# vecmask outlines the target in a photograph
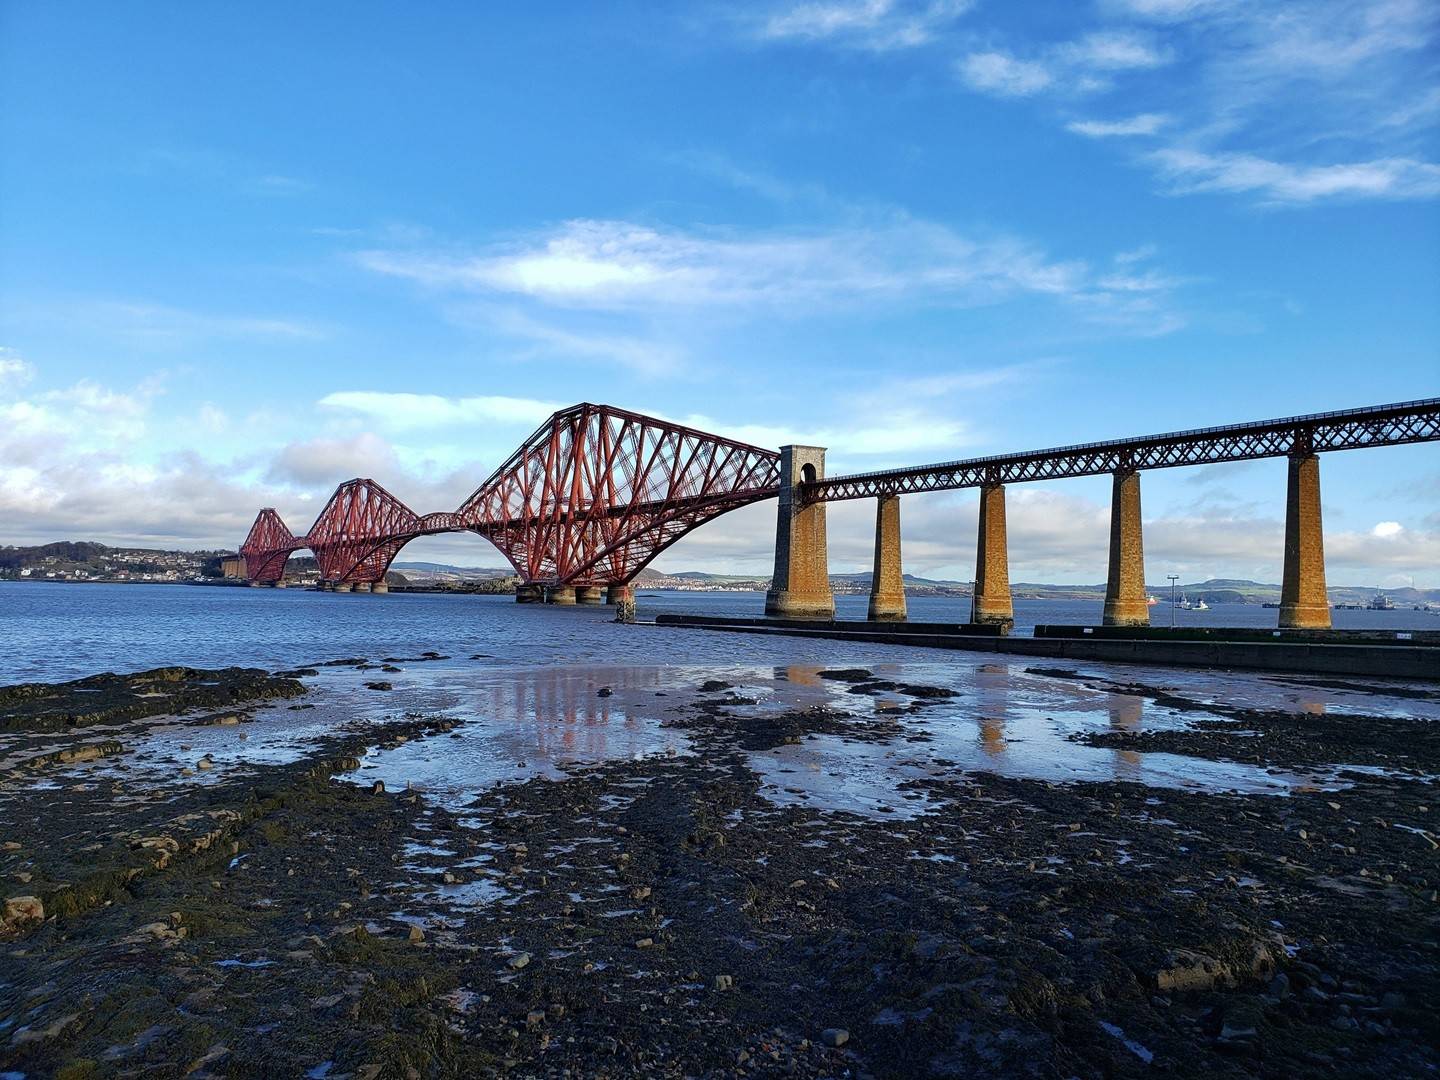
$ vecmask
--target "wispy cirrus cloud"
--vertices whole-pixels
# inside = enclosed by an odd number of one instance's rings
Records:
[[[895,215],[873,225],[804,231],[682,229],[603,220],[576,220],[467,255],[409,250],[359,252],[359,263],[374,271],[415,281],[431,289],[520,298],[552,309],[648,315],[657,311],[713,310],[801,318],[860,304],[882,308],[985,305],[1027,296],[1076,304],[1082,310],[1114,306],[1101,280],[1084,261],[1056,259],[1034,245],[1012,238],[972,238],[935,223]]]
[[[1043,108],[1073,133],[1087,138],[1168,137],[1164,150],[1131,158],[1152,171],[1169,194],[1223,192],[1272,204],[1309,205],[1327,199],[1433,198],[1440,192],[1432,181],[1435,128],[1440,121],[1440,90],[1436,89],[1440,7],[1428,0],[1101,0],[1090,28],[1059,38],[979,26],[983,11],[950,37],[959,52],[948,59],[958,82],[976,93]],[[899,11],[892,3],[816,4],[792,9],[795,32],[784,36],[830,45],[848,28],[879,23]],[[1077,100],[1100,102],[1123,90],[1130,115],[1111,119],[1073,115]]]
[[[1334,198],[1422,199],[1440,195],[1440,165],[1402,158],[1340,164],[1301,166],[1268,160],[1254,155],[1234,153],[1211,153],[1179,148],[1156,150],[1150,156],[1175,193],[1224,192],[1254,193],[1271,202],[1298,204]]]
[[[975,91],[1010,98],[1037,96],[1042,93],[1087,94],[1109,89],[1114,73],[1162,67],[1171,61],[1173,55],[1148,32],[1130,29],[1094,31],[1074,40],[1031,46],[1026,57],[998,47],[969,52],[955,62],[955,70],[961,81]]]
[[[849,47],[880,51],[915,47],[932,42],[938,31],[958,18],[972,7],[971,0],[815,0],[797,4],[788,4],[762,15],[753,22],[752,31],[757,38],[770,41],[826,41]]]
[[[1142,70],[1164,66],[1174,59],[1171,51],[1160,44],[1150,33],[1131,29],[1112,29],[1089,33],[1075,41],[1061,45],[1056,50],[1057,56],[1078,68],[1086,70],[1111,71]]]
[[[1141,113],[1125,119],[1110,121],[1091,120],[1070,122],[1066,126],[1069,131],[1092,138],[1143,136],[1155,135],[1172,120],[1166,113]]]
[[[1024,97],[1036,94],[1052,86],[1056,80],[1056,75],[1044,61],[1020,59],[1006,52],[996,50],[971,53],[957,61],[956,70],[962,80],[974,89],[1007,97]]]

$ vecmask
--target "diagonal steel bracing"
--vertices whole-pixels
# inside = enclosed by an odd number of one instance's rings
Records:
[[[325,582],[379,582],[400,549],[417,536],[470,530],[492,541],[525,581],[564,584],[625,584],[666,548],[699,525],[739,507],[779,493],[779,453],[610,406],[583,403],[553,414],[455,512],[418,515],[372,479],[354,479],[340,485],[305,536],[295,537],[272,508],[261,511],[241,548],[250,581],[278,582],[290,553],[308,547],[314,552]],[[799,488],[804,501],[833,501],[1160,468],[1440,440],[1440,397],[1403,403],[830,478]]]
[[[985,485],[1108,474],[1121,470],[1151,469],[1286,456],[1294,453],[1317,452],[1440,440],[1440,397],[1396,404],[1086,444],[869,473],[833,477],[801,487],[804,501],[835,501],[910,493],[960,489]]]
[[[279,581],[289,553],[307,547],[314,551],[324,582],[379,582],[400,549],[417,536],[468,530],[492,541],[525,581],[573,584],[624,584],[681,535],[722,513],[778,493],[778,453],[616,408],[586,403],[555,413],[454,512],[419,516],[375,481],[361,478],[341,484],[304,537],[294,537],[272,508],[262,511],[241,549],[251,581]]]

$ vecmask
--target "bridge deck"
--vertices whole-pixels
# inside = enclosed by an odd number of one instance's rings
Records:
[[[1440,397],[1393,404],[1052,448],[1009,455],[997,455],[936,464],[826,478],[801,488],[804,501],[836,501],[908,493],[959,489],[994,484],[1106,474],[1125,469],[1151,469],[1288,456],[1292,454],[1395,445],[1440,440]]]

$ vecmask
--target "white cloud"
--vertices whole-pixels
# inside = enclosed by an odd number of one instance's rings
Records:
[[[487,329],[529,338],[554,355],[606,359],[645,374],[673,374],[683,365],[684,349],[650,338],[648,331],[661,320],[691,319],[685,338],[694,339],[693,317],[703,311],[727,318],[803,319],[864,308],[975,307],[1026,297],[1046,298],[1070,306],[1082,319],[1128,333],[1150,334],[1178,323],[1161,308],[1158,290],[1138,306],[1132,288],[1112,292],[1088,263],[1056,259],[1025,241],[1003,237],[970,238],[942,225],[890,214],[869,225],[843,225],[827,231],[753,231],[662,228],[622,221],[576,220],[466,256],[412,249],[359,252],[360,264],[374,271],[415,281],[437,292],[511,298],[532,308],[566,312],[567,326],[523,312],[490,312]],[[609,320],[600,331],[591,326],[601,317]]]
[[[1179,21],[1223,10],[1235,6],[1235,0],[1107,0],[1106,6],[1119,14],[1164,21]]]
[[[842,44],[879,51],[920,46],[932,41],[937,31],[971,8],[970,0],[818,0],[787,6],[764,17],[756,27],[756,36],[768,40],[834,41]]]
[[[340,391],[326,395],[316,403],[321,408],[359,415],[376,424],[397,431],[434,429],[459,425],[492,424],[515,425],[524,428],[536,427],[556,411],[575,403],[500,396],[444,397],[439,395],[402,392]]]
[[[1288,164],[1240,153],[1208,153],[1189,149],[1171,148],[1153,152],[1149,157],[1171,183],[1174,193],[1221,192],[1255,192],[1275,202],[1304,203],[1329,198],[1365,198],[1410,199],[1432,197],[1440,193],[1440,166],[1403,157],[1347,164],[1305,166]]]
[[[287,484],[308,488],[331,486],[354,477],[371,477],[387,487],[401,471],[399,459],[393,447],[379,436],[368,431],[349,438],[323,438],[289,443],[276,454],[266,474],[266,479],[273,483]]]
[[[1116,253],[1113,258],[1115,263],[1122,265],[1129,265],[1152,258],[1157,254],[1158,248],[1153,244],[1145,244],[1132,249]]]
[[[1075,121],[1066,125],[1069,131],[1092,138],[1099,138],[1123,136],[1144,136],[1153,135],[1170,122],[1170,117],[1162,113],[1141,113],[1127,119],[1112,121]]]
[[[1095,31],[1063,47],[1060,53],[1081,67],[1104,71],[1114,71],[1155,68],[1169,63],[1171,58],[1168,51],[1160,47],[1150,35],[1126,30]]]
[[[1383,539],[1390,539],[1398,537],[1404,530],[1400,522],[1392,521],[1384,521],[1376,524],[1371,531],[1373,536]]]
[[[1009,97],[1023,97],[1033,95],[1049,87],[1055,81],[1052,72],[1041,62],[1022,60],[1004,52],[990,51],[969,54],[958,62],[957,70],[963,80],[974,89]]]
[[[17,388],[29,382],[34,376],[34,368],[13,349],[6,347],[0,347],[0,391],[10,388]]]
[[[973,241],[943,226],[899,218],[881,225],[805,233],[667,230],[620,221],[576,220],[508,247],[461,259],[406,252],[365,252],[359,258],[370,269],[440,287],[523,296],[555,306],[617,311],[652,310],[657,306],[680,308],[754,306],[782,309],[870,300],[985,302],[1020,291],[1066,295],[1084,287],[1084,264],[1049,260],[1042,252],[1014,239]]]

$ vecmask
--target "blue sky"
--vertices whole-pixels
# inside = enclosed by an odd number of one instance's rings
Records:
[[[340,479],[373,475],[421,512],[453,507],[554,408],[588,398],[651,412],[772,446],[794,440],[828,445],[832,474],[1440,394],[1440,6],[1421,0],[1105,0],[1047,5],[955,0],[826,0],[748,4],[47,4],[0,2],[0,543],[75,538],[190,546],[238,544],[259,505],[274,505],[300,533]],[[1434,445],[1328,456],[1322,466],[1331,582],[1440,585],[1440,454]],[[1283,461],[1153,473],[1144,479],[1148,576],[1279,578]],[[1103,479],[1011,489],[1011,569],[1016,580],[1102,580],[1109,490]],[[968,579],[974,556],[974,493],[908,498],[904,510],[907,571]],[[765,572],[771,555],[773,506],[723,517],[665,553],[661,567]],[[859,569],[869,562],[870,505],[832,509],[832,568]],[[496,566],[500,556],[473,536],[415,542],[401,556]]]

